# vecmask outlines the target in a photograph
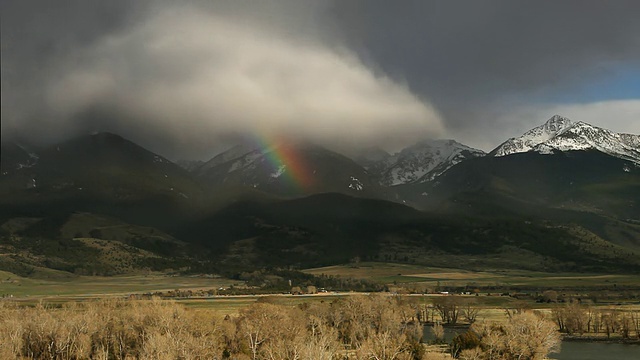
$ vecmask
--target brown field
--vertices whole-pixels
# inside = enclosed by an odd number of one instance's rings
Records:
[[[349,278],[349,277],[385,283],[414,283],[426,286],[514,286],[561,287],[603,287],[626,286],[640,287],[640,274],[594,274],[572,273],[552,273],[521,270],[489,269],[482,271],[472,271],[460,269],[429,267],[419,265],[371,262],[362,262],[364,263],[331,266],[302,270],[307,273],[317,275],[325,275]]]

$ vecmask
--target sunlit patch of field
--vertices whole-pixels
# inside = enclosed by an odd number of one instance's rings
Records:
[[[483,279],[488,277],[493,278],[496,276],[494,274],[481,272],[476,272],[462,271],[457,272],[441,272],[437,273],[417,274],[412,274],[407,276],[411,276],[421,278],[453,280]]]
[[[321,275],[338,276],[347,278],[349,277],[363,279],[375,279],[381,277],[415,275],[425,273],[433,273],[441,271],[441,268],[430,267],[408,264],[388,263],[364,262],[363,263],[331,266],[304,270],[304,272],[315,275]]]
[[[345,296],[354,295],[356,293],[348,293],[332,294],[300,295],[288,295],[284,294],[272,295],[252,295],[230,296],[218,296],[209,298],[183,299],[176,301],[179,303],[193,309],[205,311],[213,310],[224,315],[231,314],[236,314],[242,309],[255,302],[265,302],[278,305],[294,307],[304,304],[330,302]]]
[[[385,283],[414,283],[429,286],[527,286],[554,287],[610,287],[614,285],[621,286],[640,286],[640,274],[593,274],[571,273],[553,273],[518,270],[489,269],[482,271],[474,271],[459,269],[443,268],[404,264],[366,262],[357,264],[340,265],[303,270],[307,273],[317,275],[324,275],[348,278],[350,277]]]
[[[258,300],[258,297],[254,296],[248,296],[246,297],[218,297],[210,299],[189,299],[178,301],[181,304],[198,311],[215,311],[220,314],[225,315],[230,315],[239,313],[241,309],[245,308]]]

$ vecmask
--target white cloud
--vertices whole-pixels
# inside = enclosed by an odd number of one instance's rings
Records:
[[[314,41],[285,38],[279,33],[244,22],[238,22],[209,13],[182,9],[177,13],[171,8],[151,16],[125,32],[109,36],[61,61],[60,75],[49,84],[47,99],[56,121],[60,122],[92,105],[112,107],[136,120],[136,128],[147,126],[184,138],[217,140],[234,133],[247,133],[261,136],[288,135],[301,137],[324,143],[377,143],[391,146],[441,134],[443,127],[439,114],[427,103],[414,96],[406,86],[374,73],[356,57],[344,49]]]

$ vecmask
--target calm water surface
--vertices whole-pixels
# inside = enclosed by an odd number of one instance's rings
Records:
[[[640,345],[630,345],[610,343],[586,342],[577,342],[567,341],[562,343],[560,352],[556,353],[550,354],[550,358],[556,360],[640,360]],[[464,329],[453,329],[445,328],[445,341],[450,342],[456,334],[464,332]],[[427,342],[433,340],[433,336],[430,327],[426,326],[424,330],[423,341]]]
[[[575,342],[568,341],[562,343],[560,353],[550,355],[550,359],[565,360],[640,360],[640,345],[611,344],[605,343]]]

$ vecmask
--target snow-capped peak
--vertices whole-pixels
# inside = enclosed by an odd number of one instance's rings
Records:
[[[544,131],[549,134],[557,134],[563,131],[572,126],[571,120],[565,117],[558,115],[553,115],[543,126]]]
[[[565,151],[595,149],[613,156],[640,163],[640,136],[629,134],[618,134],[606,129],[600,128],[581,121],[573,123],[567,118],[555,115],[544,124],[529,131],[517,138],[510,139],[489,153],[495,156],[503,156],[523,152],[534,151],[544,154],[548,154],[558,151]]]
[[[520,137],[512,138],[506,141],[491,152],[490,154],[496,156],[502,156],[522,152],[526,152],[532,150],[535,146],[555,137],[565,131],[573,125],[570,119],[559,115],[554,115],[542,125],[534,128],[526,132]]]

